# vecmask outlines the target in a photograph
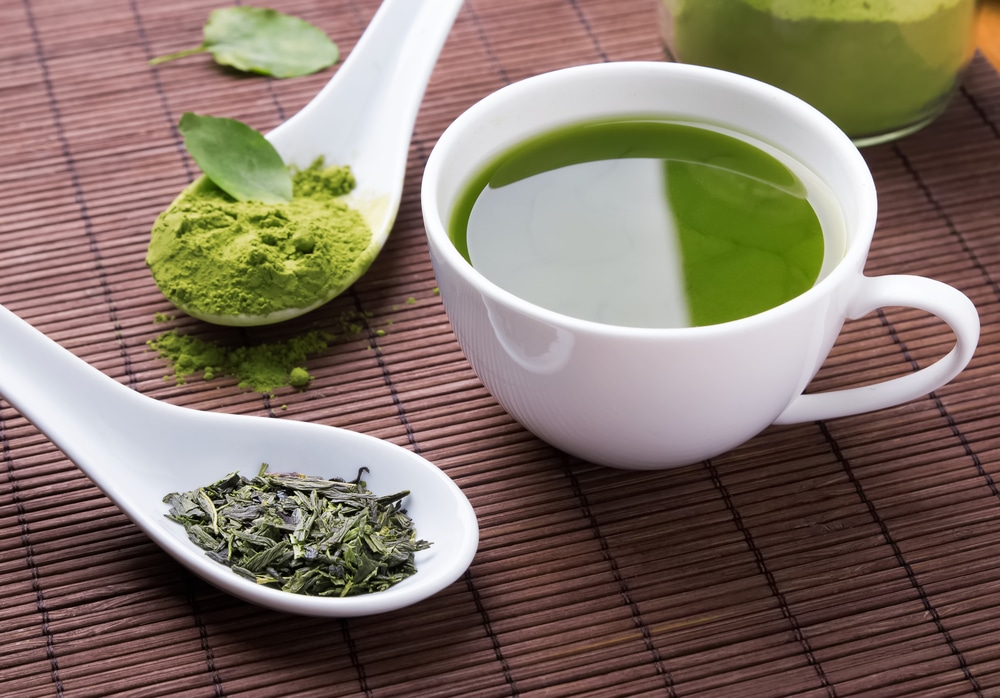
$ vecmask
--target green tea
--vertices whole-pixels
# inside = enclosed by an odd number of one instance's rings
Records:
[[[500,287],[529,302],[576,318],[631,327],[676,327],[710,325],[742,318],[775,307],[807,290],[841,260],[844,248],[844,223],[832,193],[815,174],[776,148],[709,125],[639,118],[573,124],[535,136],[501,153],[463,187],[449,223],[449,234],[457,248],[478,271]]]
[[[269,473],[266,462],[253,479],[235,472],[214,483],[187,492],[171,493],[163,498],[170,507],[167,518],[183,526],[191,541],[206,551],[208,557],[257,584],[304,595],[341,597],[383,591],[417,572],[414,554],[431,546],[430,542],[416,539],[414,524],[400,504],[410,493],[408,489],[380,497],[369,491],[362,477],[369,468],[361,467],[354,482],[290,473]]]

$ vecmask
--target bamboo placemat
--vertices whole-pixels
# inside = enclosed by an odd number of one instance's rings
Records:
[[[288,325],[253,331],[213,328],[175,313],[154,286],[143,262],[151,222],[195,173],[174,126],[184,110],[233,117],[266,132],[308,102],[332,72],[284,81],[236,76],[202,56],[150,68],[147,59],[196,44],[213,3],[206,0],[9,0],[0,5],[0,302],[96,367],[142,393],[197,408],[315,421],[362,431],[418,451],[445,470],[467,493],[481,521],[481,545],[468,573],[443,593],[396,614],[340,621],[285,616],[239,602],[194,578],[151,543],[67,459],[6,403],[0,401],[0,690],[3,696],[697,696],[1000,695],[1000,400],[996,370],[1000,259],[1000,76],[979,59],[947,113],[931,127],[898,143],[864,151],[877,179],[881,210],[869,272],[925,274],[955,285],[975,300],[984,322],[981,346],[969,369],[933,395],[875,414],[768,430],[744,446],[710,462],[665,472],[627,473],[576,461],[540,442],[517,425],[483,389],[458,348],[440,303],[424,242],[418,199],[421,169],[439,133],[464,109],[495,88],[539,72],[581,63],[660,58],[654,0],[467,0],[434,73],[417,125],[402,208],[389,244],[368,275],[329,306]],[[218,341],[246,343],[321,327],[339,335],[329,350],[309,363],[315,382],[307,391],[279,390],[273,399],[239,389],[230,379],[165,381],[169,368],[146,348],[146,341],[170,327]],[[953,340],[941,325],[918,312],[889,309],[849,324],[813,388],[838,388],[911,370],[940,356]],[[348,53],[378,5],[375,0],[281,0],[273,6],[319,25]],[[157,312],[176,315],[169,323],[154,323]]]

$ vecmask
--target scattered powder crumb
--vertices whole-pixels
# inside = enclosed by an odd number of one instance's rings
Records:
[[[322,353],[338,335],[359,336],[365,333],[368,321],[374,313],[346,310],[336,319],[334,332],[314,330],[281,342],[262,343],[257,345],[229,347],[172,330],[163,333],[148,342],[149,347],[171,364],[173,372],[164,376],[164,380],[173,380],[182,385],[191,376],[200,372],[205,380],[228,376],[238,379],[239,387],[270,395],[280,387],[306,388],[313,379],[304,366],[306,359]],[[377,330],[375,334],[384,335],[384,330]],[[157,313],[156,322],[163,321]]]
[[[312,377],[303,367],[294,367],[289,374],[289,382],[291,386],[300,388],[306,386],[311,381]]]
[[[221,376],[231,376],[238,380],[239,387],[271,395],[275,389],[288,386],[304,387],[312,377],[300,365],[309,357],[321,353],[334,337],[329,333],[313,331],[283,342],[265,343],[252,346],[227,347],[171,330],[148,342],[149,346],[172,365],[173,374],[165,378],[174,378],[178,384],[183,384],[186,378],[201,371],[206,381]]]
[[[373,313],[369,311],[360,312],[353,310],[349,310],[342,313],[338,320],[338,324],[342,332],[357,335],[362,334],[365,330],[367,320],[373,317]]]

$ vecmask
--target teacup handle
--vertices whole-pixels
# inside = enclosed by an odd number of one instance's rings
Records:
[[[969,298],[953,287],[929,278],[906,275],[886,275],[875,277],[863,277],[848,306],[847,318],[857,319],[881,307],[898,306],[920,309],[937,316],[950,326],[956,337],[956,343],[949,353],[931,365],[904,376],[861,387],[797,396],[776,419],[774,424],[789,424],[835,418],[887,408],[928,394],[954,378],[971,360],[979,339],[980,323],[978,312]]]

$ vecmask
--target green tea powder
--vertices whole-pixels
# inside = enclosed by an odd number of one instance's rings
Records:
[[[679,60],[734,71],[778,86],[816,106],[853,138],[877,134],[912,125],[934,113],[948,99],[964,66],[975,49],[973,30],[977,4],[971,0],[693,0],[662,0],[674,12],[673,41]]]
[[[171,363],[174,373],[168,377],[182,383],[190,376],[201,372],[206,380],[224,376],[237,378],[239,387],[271,395],[275,389],[283,387],[305,388],[312,378],[303,366],[308,357],[319,354],[326,349],[333,335],[315,330],[282,342],[263,343],[251,346],[228,347],[170,330],[148,343],[151,349]]]
[[[190,308],[205,316],[261,316],[291,308],[306,308],[329,299],[334,290],[343,287],[367,258],[371,232],[361,215],[339,198],[353,189],[355,182],[349,167],[325,167],[320,159],[307,169],[293,172],[293,198],[289,203],[267,204],[256,201],[236,201],[204,176],[192,183],[157,219],[153,227],[146,261],[162,294],[181,309]]]

